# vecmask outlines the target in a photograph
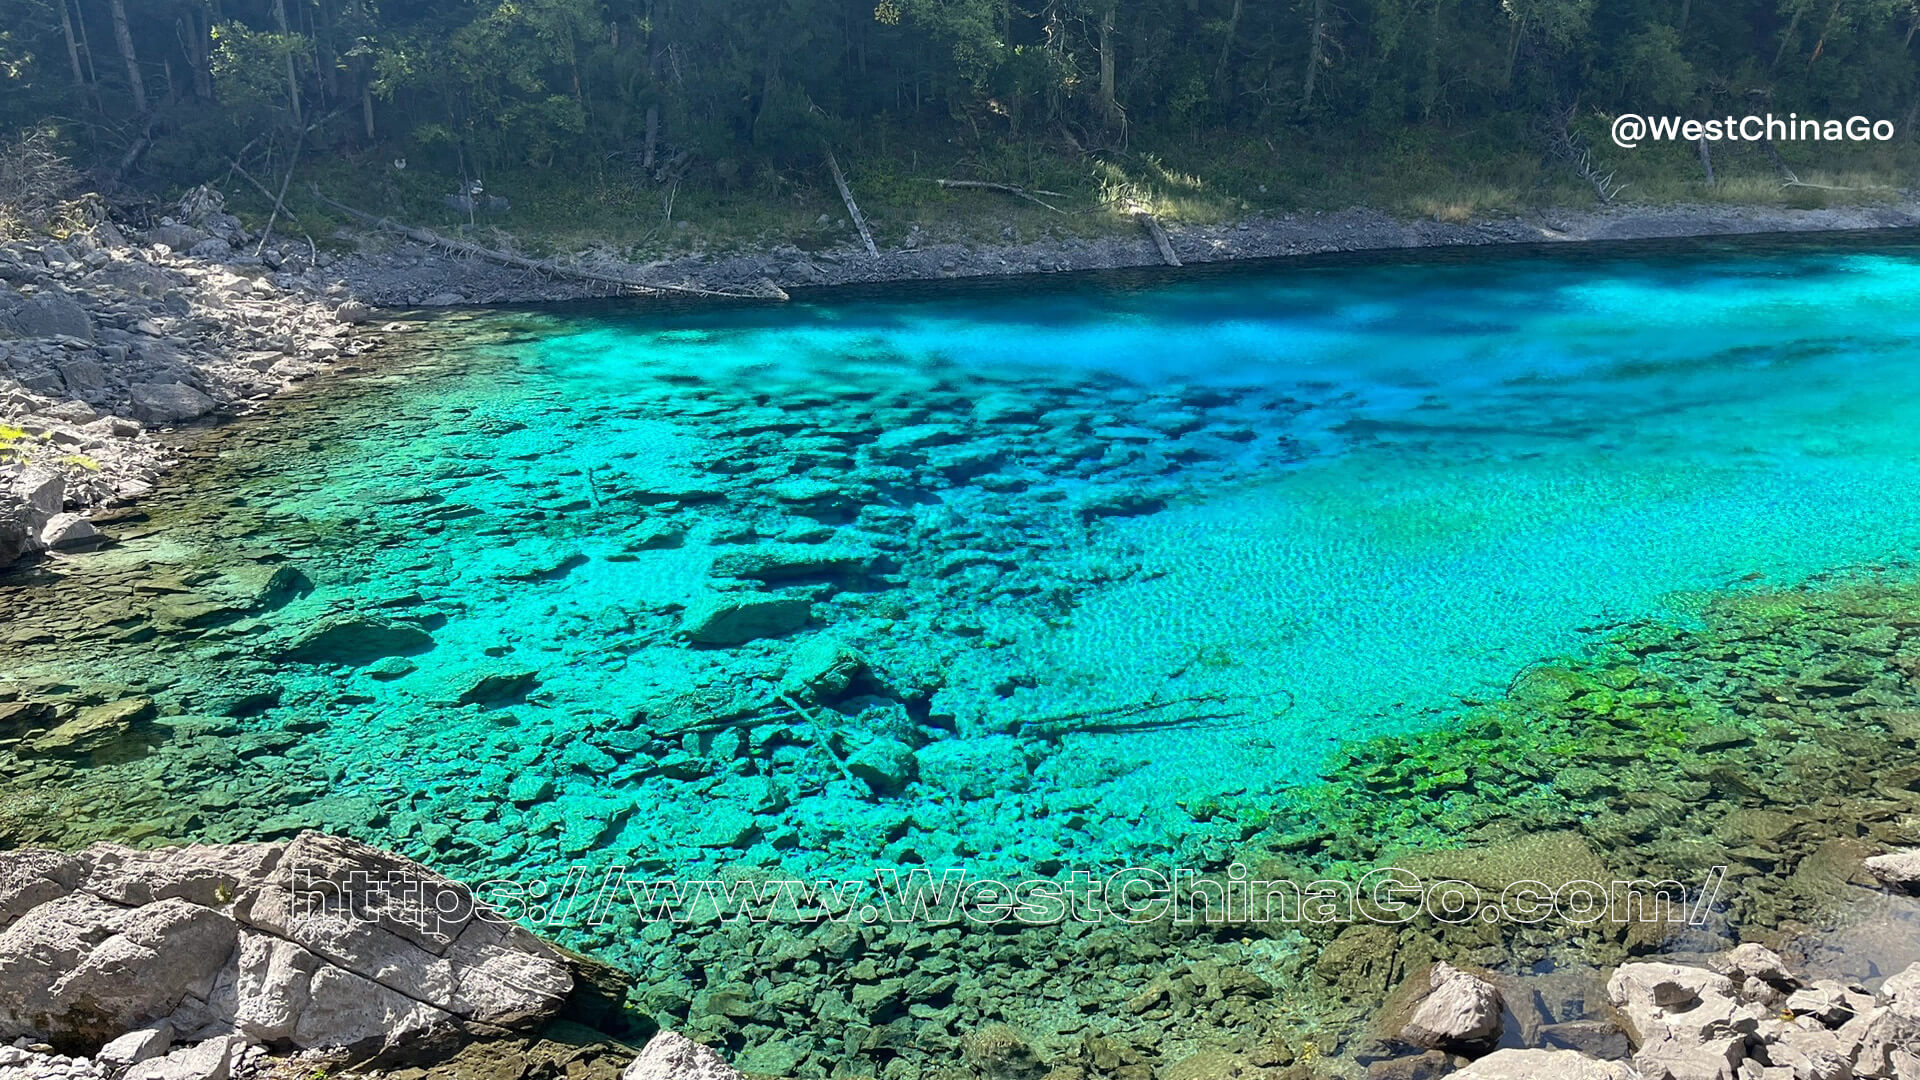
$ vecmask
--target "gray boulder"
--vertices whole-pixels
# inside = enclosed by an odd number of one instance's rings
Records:
[[[1730,1080],[1746,1058],[1746,1041],[1768,1014],[1764,1006],[1739,1002],[1732,979],[1714,972],[1668,963],[1635,963],[1621,966],[1608,981],[1608,999],[1627,1019],[1638,1044],[1634,1064],[1649,1080]]]
[[[94,332],[91,318],[85,307],[64,291],[49,287],[29,296],[24,296],[0,284],[0,338],[48,338],[62,336],[92,341]]]
[[[1634,1080],[1633,1073],[1623,1063],[1598,1061],[1574,1051],[1535,1049],[1503,1049],[1484,1057],[1449,1075],[1454,1080]]]
[[[82,356],[61,362],[58,366],[65,386],[69,393],[83,400],[91,401],[103,395],[106,389],[106,370],[97,360]]]
[[[68,1050],[91,1052],[107,1043],[119,1059],[149,1059],[137,1069],[171,1080],[217,1076],[213,1054],[202,1046],[155,1058],[165,1039],[140,1028],[207,1041],[231,1036],[302,1047],[382,1048],[443,1033],[482,1035],[524,1030],[552,1018],[574,990],[569,962],[528,932],[478,905],[464,889],[409,860],[347,840],[307,832],[288,844],[253,844],[140,851],[104,844],[72,856],[28,849],[0,853],[0,1036],[45,1038]]]
[[[222,1036],[205,1040],[195,1045],[174,1050],[163,1057],[150,1060],[133,1066],[122,1080],[227,1080],[231,1075],[232,1060],[236,1044],[244,1045],[242,1041],[230,1036]]]
[[[73,513],[61,513],[53,516],[43,528],[40,537],[41,543],[49,549],[56,550],[95,544],[103,537],[84,515]]]
[[[81,891],[35,906],[0,935],[0,1036],[11,1037],[39,1032],[52,1035],[57,1046],[97,1047],[133,1028],[167,1016],[192,997],[205,996],[233,950],[237,928],[223,913],[174,897],[129,909]]]
[[[21,474],[15,482],[15,489],[27,506],[41,514],[50,517],[63,511],[65,496],[65,481],[61,475],[51,470],[42,468],[29,468]]]
[[[1502,1027],[1502,1002],[1498,990],[1488,983],[1443,961],[1434,965],[1430,977],[1430,992],[1421,1002],[1400,1033],[1402,1039],[1421,1048],[1461,1050],[1486,1047],[1498,1040]]]
[[[193,388],[182,383],[137,383],[130,386],[129,390],[134,416],[147,424],[168,424],[194,419],[204,415],[216,407],[213,399]]]
[[[742,1075],[715,1052],[707,1047],[675,1032],[662,1030],[649,1041],[640,1054],[622,1073],[621,1080],[742,1080]]]
[[[94,1055],[95,1061],[111,1067],[125,1068],[166,1054],[171,1045],[173,1035],[172,1024],[165,1020],[133,1030],[110,1041]]]
[[[34,512],[25,504],[0,492],[0,568],[7,566],[24,556],[38,550],[40,522]]]
[[[1866,858],[1863,863],[1867,871],[1884,884],[1899,891],[1910,893],[1920,892],[1920,850],[1905,850]]]

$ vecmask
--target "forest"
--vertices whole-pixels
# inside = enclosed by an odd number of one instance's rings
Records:
[[[719,213],[750,225],[767,206],[793,215],[835,205],[823,158],[836,147],[857,187],[878,205],[949,196],[925,182],[939,175],[1031,186],[1086,202],[1157,198],[1176,217],[1370,201],[1444,214],[1444,205],[1406,201],[1425,191],[1480,206],[1558,198],[1698,197],[1717,162],[1721,185],[1745,172],[1765,181],[1720,198],[1776,197],[1777,179],[1820,168],[1854,170],[1827,191],[1898,183],[1919,114],[1914,52],[1920,5],[1907,0],[877,0],[0,0],[0,131],[54,130],[71,156],[114,182],[164,192],[211,180],[260,201],[297,167],[296,200],[317,179],[383,211],[472,220],[490,212],[518,215],[522,227],[607,213],[661,222]],[[1621,151],[1606,142],[1606,117],[1620,110],[1707,116],[1772,112],[1892,120],[1896,144],[1861,148],[1720,146],[1706,163],[1691,145]]]

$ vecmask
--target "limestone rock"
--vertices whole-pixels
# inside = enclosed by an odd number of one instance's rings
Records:
[[[78,891],[33,908],[0,935],[0,1037],[45,1032],[67,1045],[98,1046],[130,1029],[170,1014],[190,996],[205,996],[233,949],[237,927],[223,914],[174,897],[129,909]]]
[[[1608,999],[1623,1012],[1639,1042],[1634,1065],[1651,1080],[1729,1080],[1746,1058],[1746,1036],[1756,1031],[1766,1007],[1736,1001],[1734,983],[1725,975],[1669,963],[1635,963],[1621,966],[1608,981]]]
[[[84,515],[73,513],[61,513],[53,516],[42,529],[40,537],[41,543],[49,549],[56,550],[93,544],[102,539],[102,535]]]
[[[1450,1076],[1454,1080],[1633,1080],[1633,1075],[1623,1063],[1598,1061],[1573,1051],[1534,1049],[1503,1049],[1473,1062]]]
[[[134,416],[144,422],[151,424],[169,424],[194,419],[204,415],[214,408],[215,402],[203,393],[183,383],[137,383],[129,387]]]
[[[93,341],[92,319],[84,306],[64,291],[51,287],[27,298],[4,286],[0,284],[0,338],[36,338],[67,337]]]
[[[1502,1027],[1500,994],[1492,985],[1443,961],[1434,965],[1430,978],[1431,990],[1400,1033],[1401,1038],[1414,1045],[1429,1049],[1463,1049],[1488,1046],[1498,1039]]]
[[[803,627],[811,616],[811,604],[803,598],[737,593],[714,593],[701,598],[688,605],[682,616],[682,629],[692,642],[708,645],[738,645],[755,639],[780,636]]]
[[[136,1065],[127,1074],[124,1080],[229,1080],[233,1049],[241,1040],[228,1036],[221,1036],[203,1041],[193,1046],[175,1050],[165,1056]]]
[[[1791,989],[1799,985],[1799,981],[1789,973],[1782,959],[1774,952],[1756,943],[1738,945],[1725,956],[1722,963],[1725,971],[1735,983],[1743,983],[1748,979],[1758,979],[1780,989]]]
[[[911,782],[917,771],[917,762],[913,748],[891,738],[881,737],[868,742],[847,759],[848,770],[865,783],[878,795],[897,794]]]
[[[387,656],[414,654],[432,648],[435,642],[429,633],[413,625],[370,616],[348,614],[324,618],[314,623],[296,637],[280,654],[280,659],[308,663],[333,663],[358,667]]]
[[[662,1030],[649,1041],[640,1054],[621,1074],[621,1080],[742,1080],[742,1076],[713,1050],[673,1031]]]
[[[230,1035],[302,1047],[380,1048],[445,1032],[459,1034],[522,1030],[553,1018],[574,988],[566,960],[527,931],[476,905],[465,889],[406,859],[346,840],[307,832],[290,843],[138,850],[103,844],[71,857],[33,850],[0,853],[0,1038],[49,1035],[61,1047],[91,1051],[112,1040],[119,1059],[149,1057],[173,1030],[201,1040]],[[204,1060],[182,1050],[140,1066],[170,1080],[193,1080],[214,1067],[210,1050]]]
[[[363,302],[356,300],[348,300],[335,309],[335,318],[341,323],[351,325],[365,324],[372,318],[372,309]]]
[[[1867,871],[1880,881],[1892,888],[1909,893],[1920,893],[1920,850],[1905,850],[1866,858],[1863,863]]]
[[[166,1054],[174,1037],[171,1023],[163,1020],[131,1031],[109,1042],[94,1055],[96,1061],[111,1066],[123,1068]]]

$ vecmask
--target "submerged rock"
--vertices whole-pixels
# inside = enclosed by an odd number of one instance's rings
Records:
[[[859,653],[840,640],[824,636],[810,639],[796,649],[780,685],[781,692],[806,701],[825,702],[835,700],[846,692],[853,682],[866,671],[866,662]]]
[[[435,642],[430,634],[416,626],[369,616],[348,614],[324,618],[312,624],[279,653],[279,659],[307,663],[334,663],[352,666],[362,666],[384,657],[415,654],[432,648]]]
[[[489,704],[507,701],[520,697],[539,684],[538,672],[529,670],[487,672],[474,679],[458,697],[458,704]]]
[[[916,775],[917,761],[913,748],[895,739],[883,737],[872,740],[848,758],[847,765],[850,772],[868,785],[876,795],[892,795],[904,790]]]
[[[738,645],[755,639],[780,636],[803,627],[811,617],[811,605],[805,598],[726,593],[708,595],[689,604],[682,616],[682,630],[692,642],[705,645]]]

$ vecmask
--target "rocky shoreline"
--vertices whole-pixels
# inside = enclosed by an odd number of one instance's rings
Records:
[[[328,255],[277,243],[249,255],[256,239],[222,209],[218,196],[200,188],[181,201],[180,217],[131,236],[109,221],[64,237],[0,243],[0,568],[38,550],[87,547],[99,541],[90,510],[128,506],[150,490],[173,455],[162,432],[219,413],[249,408],[324,370],[346,366],[375,347],[380,336],[364,326],[371,309],[324,276]]]
[[[136,850],[102,843],[77,853],[28,848],[0,853],[0,1077],[34,1080],[264,1080],[328,1075],[626,1080],[741,1080],[714,1051],[629,1011],[633,979],[542,941],[451,881],[410,860],[344,838],[306,832],[288,842]],[[1542,999],[1524,978],[1437,962],[1407,976],[1372,1021],[1384,1039],[1406,1050],[1369,1066],[1367,1080],[1547,1080],[1898,1080],[1920,1071],[1920,963],[1867,985],[1797,973],[1769,948],[1749,941],[1697,964],[1641,959],[1613,968],[1587,1017],[1541,1026]],[[1133,1069],[1115,1062],[1092,1075],[1293,1080],[1343,1074],[1315,1066],[1311,1041],[1295,1046],[1278,1036],[1238,1054],[1206,1051]],[[1050,1065],[1010,1027],[989,1024],[968,1034],[962,1054],[942,1075],[979,1080],[1065,1080],[1090,1074],[1086,1067]],[[1898,893],[1920,887],[1920,849],[1868,858],[1865,869]],[[636,1059],[628,1043],[651,1037]]]
[[[1492,217],[1460,222],[1400,219],[1374,209],[1267,215],[1221,225],[1166,225],[1173,249],[1184,265],[1334,253],[1481,246],[1848,231],[1920,226],[1920,201],[1905,195],[1892,203],[1809,210],[1698,205],[1543,211],[1520,217]],[[976,245],[912,228],[904,241],[870,257],[850,234],[817,251],[782,242],[754,252],[688,255],[631,266],[602,251],[574,257],[580,269],[632,273],[663,284],[741,290],[770,281],[784,289],[1162,266],[1162,255],[1145,232],[1085,238],[1023,238],[1010,226],[999,244]],[[605,285],[552,278],[472,259],[449,257],[408,242],[389,245],[386,238],[367,238],[365,251],[341,259],[330,271],[359,298],[386,307],[540,303],[610,295]]]

